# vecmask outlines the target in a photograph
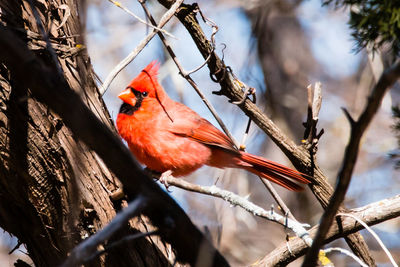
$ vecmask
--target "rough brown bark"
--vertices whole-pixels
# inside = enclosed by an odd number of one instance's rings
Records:
[[[118,183],[97,156],[76,139],[58,116],[49,111],[47,107],[31,98],[29,89],[21,85],[4,65],[0,63],[0,226],[17,237],[27,248],[29,254],[36,266],[56,266],[64,260],[70,250],[81,240],[109,222],[121,203],[112,203],[108,193],[118,188]],[[69,0],[57,0],[55,1],[33,1],[54,48],[64,76],[70,87],[80,94],[87,105],[106,125],[113,128],[113,124],[95,85],[93,71],[84,46],[83,33],[79,19],[79,1]],[[0,1],[1,16],[0,23],[12,28],[50,68],[56,68],[31,9],[29,1],[5,1]],[[94,265],[121,266],[131,266],[133,261],[138,266],[168,266],[166,246],[153,237],[154,242],[147,239],[141,239],[103,259]],[[126,229],[124,233],[151,228],[144,219],[135,221],[134,225],[137,229]],[[70,11],[60,8],[61,5],[67,5]],[[70,13],[64,24],[61,21]]]

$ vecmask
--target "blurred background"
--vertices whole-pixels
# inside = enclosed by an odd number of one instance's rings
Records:
[[[326,131],[320,140],[317,156],[318,163],[333,185],[342,160],[350,129],[341,107],[346,107],[356,119],[361,112],[368,94],[375,81],[368,55],[363,51],[355,53],[355,44],[347,24],[349,11],[343,8],[336,9],[332,6],[322,6],[321,0],[242,1],[226,0],[212,1],[204,0],[198,3],[204,15],[215,22],[219,28],[216,38],[216,49],[240,80],[257,90],[257,103],[287,135],[300,145],[307,108],[307,84],[322,81],[323,98],[318,127]],[[278,225],[256,217],[239,208],[233,207],[221,200],[170,187],[172,195],[186,211],[199,228],[209,233],[215,244],[233,266],[250,265],[267,254],[284,241],[288,232]],[[396,135],[392,128],[394,121],[391,114],[391,106],[399,104],[399,88],[395,87],[384,99],[382,106],[363,139],[356,168],[346,199],[346,206],[353,209],[400,193],[400,171],[395,169],[395,163],[390,154],[397,150]],[[94,69],[102,82],[114,66],[136,47],[148,32],[149,28],[106,0],[87,0],[87,45]],[[190,85],[178,74],[178,70],[156,36],[131,64],[120,73],[104,96],[105,102],[114,120],[122,103],[116,96],[151,60],[161,61],[159,80],[171,97],[187,105],[217,126],[216,122]],[[204,185],[214,185],[232,191],[267,209],[274,203],[268,192],[256,176],[237,170],[221,170],[205,167],[186,178],[191,182]],[[212,103],[236,139],[241,141],[248,119],[235,105],[228,103],[227,98],[211,94],[220,87],[210,79],[208,69],[204,68],[191,75]],[[204,61],[186,30],[174,17],[164,28],[178,38],[168,38],[174,51],[186,70],[192,70]],[[298,221],[316,225],[323,211],[308,189],[301,193],[292,193],[275,186]],[[276,146],[253,123],[246,143],[247,151],[289,165],[288,161]],[[400,219],[395,219],[373,227],[396,259],[400,260]],[[16,258],[25,255],[22,247],[10,255],[6,255],[18,243],[5,232],[0,239],[0,266],[12,265]],[[363,231],[363,235],[380,267],[389,261],[370,234]],[[146,17],[137,1],[121,0],[122,4],[141,17]],[[148,7],[158,20],[166,10],[156,1],[148,1]],[[331,255],[336,266],[357,266],[352,260],[341,255]],[[339,240],[329,245],[347,248],[345,242]],[[211,28],[203,23],[203,30],[210,36]],[[302,261],[296,261],[289,266],[298,266]]]

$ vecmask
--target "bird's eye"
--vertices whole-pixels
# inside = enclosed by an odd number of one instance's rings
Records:
[[[142,96],[146,97],[147,95],[148,97],[148,92],[144,91],[143,93],[142,91]]]

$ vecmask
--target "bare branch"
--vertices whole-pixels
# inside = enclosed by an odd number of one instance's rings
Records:
[[[345,151],[341,169],[338,174],[338,182],[334,193],[322,217],[319,229],[312,246],[304,260],[303,266],[310,264],[315,265],[317,260],[318,252],[324,242],[325,237],[340,206],[343,201],[350,182],[354,166],[356,162],[361,138],[379,107],[385,93],[396,81],[400,76],[400,60],[391,67],[386,70],[381,76],[378,82],[373,89],[369,97],[363,112],[357,121],[352,125],[350,139]]]
[[[351,214],[359,218],[369,226],[378,224],[396,217],[400,216],[400,195],[399,195],[372,203],[365,206],[347,211],[347,214]],[[301,239],[296,237],[288,241],[288,245],[285,241],[266,256],[259,262],[258,266],[271,266],[280,265],[278,266],[286,265],[303,255],[304,255],[308,248]],[[352,218],[348,217],[342,218],[340,226],[336,224],[331,225],[330,229],[323,243],[328,243],[358,231],[364,228],[363,226]],[[318,225],[309,230],[311,237],[314,237],[318,229]],[[290,245],[291,252],[287,251],[287,246]]]
[[[342,109],[345,115],[349,122],[351,127],[353,127],[355,123],[355,121],[347,109],[342,107],[341,109]]]
[[[303,227],[307,224],[302,224],[294,220],[278,214],[271,209],[270,211],[266,211],[261,207],[251,202],[245,198],[239,196],[229,191],[221,189],[214,185],[212,186],[202,186],[190,183],[182,179],[171,177],[173,176],[167,176],[169,177],[164,177],[165,181],[169,184],[186,190],[194,192],[208,195],[220,198],[228,202],[232,205],[241,207],[242,208],[256,216],[275,222],[285,227],[290,229],[310,247],[312,243],[312,240],[309,236],[308,231]]]
[[[262,182],[269,192],[273,198],[282,210],[284,214],[293,220],[297,221],[293,215],[290,210],[280,196],[273,186],[271,182],[267,180],[260,177],[259,178],[261,182]]]
[[[61,29],[64,26],[68,19],[71,15],[71,10],[69,6],[65,4],[62,4],[57,7],[58,9],[62,9],[66,11],[65,12],[63,16],[63,18],[61,22],[57,27],[57,29]]]
[[[103,95],[107,90],[111,83],[121,70],[125,68],[128,64],[136,58],[136,57],[153,37],[154,37],[158,30],[154,30],[146,36],[137,47],[112,70],[105,80],[103,84],[99,89],[100,94]],[[174,15],[176,11],[180,6],[183,0],[177,0],[170,8],[162,17],[157,27],[162,28]]]
[[[107,0],[112,3],[116,6],[120,8],[127,13],[135,18],[140,22],[154,29],[155,30],[162,32],[167,35],[175,39],[177,39],[176,37],[167,31],[163,29],[162,29],[156,25],[155,26],[148,23],[135,14],[119,2],[112,0]]]
[[[258,176],[261,182],[262,182],[281,209],[285,215],[286,216],[287,216],[293,220],[297,221],[289,209],[280,196],[273,186],[271,182]],[[244,89],[245,88],[244,92],[244,96],[242,100],[234,102],[231,103],[238,105],[239,105],[243,104],[246,99],[247,99],[248,95],[252,95],[253,97],[252,103],[256,104],[256,99],[255,88],[252,88],[248,86],[243,83],[236,77],[235,78],[239,84],[243,84]],[[249,117],[245,132],[243,136],[242,141],[239,148],[240,150],[245,151],[246,147],[245,143],[250,129],[251,121],[252,121],[250,117]]]

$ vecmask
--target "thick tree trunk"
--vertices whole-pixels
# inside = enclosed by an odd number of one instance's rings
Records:
[[[60,118],[48,110],[46,106],[30,98],[29,88],[21,86],[5,66],[0,61],[0,227],[16,236],[27,248],[29,254],[36,266],[56,266],[64,260],[70,250],[80,241],[108,223],[115,214],[115,207],[120,207],[121,203],[112,203],[108,193],[117,189],[119,184],[98,157],[75,138]],[[0,0],[0,22],[15,31],[42,60],[48,63],[48,68],[56,68],[55,59],[60,63],[61,71],[71,88],[80,93],[87,105],[104,123],[113,128],[113,124],[95,85],[93,71],[84,46],[83,33],[79,18],[82,9],[75,0],[32,1],[53,47],[54,55],[48,48],[31,8],[30,1]],[[146,266],[168,266],[166,247],[154,238],[154,240],[140,239],[99,261],[94,265],[121,266]],[[136,229],[145,231],[150,227],[142,220],[137,220],[134,224]],[[127,228],[125,234],[137,230]]]

